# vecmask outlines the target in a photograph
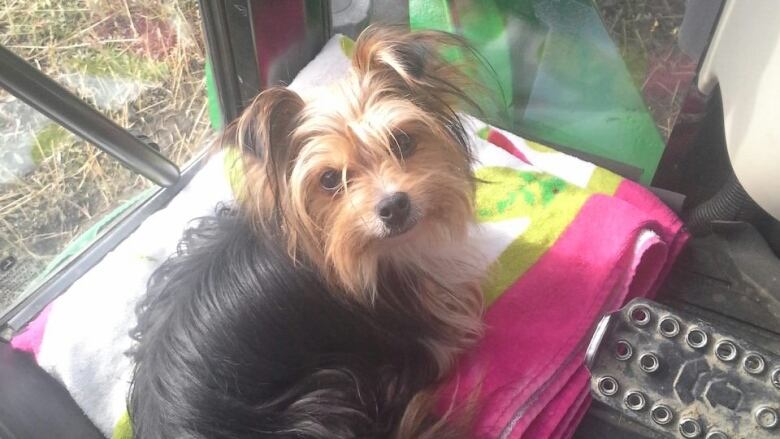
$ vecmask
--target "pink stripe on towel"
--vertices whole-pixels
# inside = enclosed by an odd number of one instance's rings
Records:
[[[551,437],[551,439],[562,439],[572,437],[590,407],[591,397],[588,391],[588,387],[587,385],[581,390],[582,394],[582,400],[570,409],[569,417],[561,424]]]
[[[495,438],[548,437],[557,433],[570,434],[574,429],[561,431],[559,425],[567,420],[573,421],[582,409],[583,392],[587,392],[587,374],[583,366],[584,353],[593,325],[603,313],[619,308],[627,297],[648,295],[658,283],[658,275],[665,272],[682,244],[679,220],[667,209],[657,209],[657,200],[647,192],[636,194],[630,186],[623,190],[624,200],[595,194],[585,204],[577,217],[558,240],[529,271],[496,300],[486,314],[487,332],[480,344],[462,360],[452,380],[443,390],[454,407],[465,407],[467,399],[479,390],[477,399],[474,438]],[[637,242],[643,232],[650,230],[657,235],[652,238]]]
[[[655,219],[663,226],[656,231],[664,242],[668,243],[669,249],[668,260],[659,273],[651,289],[651,296],[654,296],[657,289],[665,278],[671,268],[672,264],[687,241],[690,237],[681,219],[674,214],[668,207],[646,189],[633,181],[623,180],[619,186],[614,196],[627,202],[643,210],[648,217]]]
[[[538,414],[522,437],[527,438],[546,438],[561,437],[560,432],[563,426],[571,423],[585,398],[588,392],[589,373],[584,365],[585,349],[584,344],[578,351],[576,360],[566,366],[567,374],[569,369],[576,369],[571,377],[564,384],[562,388],[550,403]],[[618,287],[618,294],[614,299],[605,305],[610,308],[617,308],[623,302],[635,297],[647,295],[658,274],[664,265],[667,254],[667,246],[663,244],[659,237],[655,236],[648,239],[643,239],[636,248],[632,266],[628,268],[626,276]],[[552,379],[563,382],[564,376],[559,375]],[[625,297],[621,299],[620,291],[626,291]]]
[[[45,330],[49,314],[53,304],[49,304],[44,309],[34,320],[30,322],[22,333],[16,335],[11,341],[11,346],[17,350],[32,353],[35,359],[37,360]]]
[[[531,423],[526,431],[522,434],[522,438],[526,439],[537,438],[550,438],[555,437],[556,431],[571,423],[578,407],[582,405],[588,392],[583,392],[583,383],[587,384],[589,378],[589,374],[585,368],[578,368],[573,376],[563,385],[561,390],[554,398]]]

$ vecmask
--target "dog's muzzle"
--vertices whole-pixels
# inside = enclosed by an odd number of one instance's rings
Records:
[[[407,193],[403,192],[396,192],[382,199],[376,206],[376,210],[377,214],[390,233],[390,236],[396,236],[410,230],[414,225],[414,221],[410,221],[412,209],[411,200]]]

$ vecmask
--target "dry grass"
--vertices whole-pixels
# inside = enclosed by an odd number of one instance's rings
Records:
[[[648,107],[664,140],[668,139],[686,93],[696,72],[697,60],[692,60],[680,50],[677,41],[679,31],[685,10],[685,0],[595,0],[612,39],[617,43],[635,84],[639,88]]]
[[[160,146],[163,154],[179,164],[185,163],[204,141],[209,132],[205,87],[204,56],[199,13],[196,0],[163,1],[133,0],[7,0],[0,3],[0,42],[101,109],[107,116],[133,132],[145,135]],[[12,255],[17,261],[13,268],[0,274],[0,311],[73,239],[107,213],[152,184],[125,169],[105,154],[64,130],[46,122],[30,109],[17,103],[5,92],[0,91],[0,104],[18,111],[0,113],[0,135],[19,130],[34,131],[24,134],[35,140],[32,155],[37,167],[12,181],[0,185],[0,260]],[[101,102],[101,93],[91,93],[82,78],[121,78],[139,81],[145,86],[128,95],[128,100],[117,99],[110,105]],[[28,122],[36,118],[41,121],[32,127]],[[99,80],[97,87],[111,88]]]

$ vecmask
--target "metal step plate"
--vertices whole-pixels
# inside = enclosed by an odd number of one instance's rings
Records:
[[[599,323],[589,346],[586,360],[591,373],[591,392],[594,398],[623,413],[628,417],[670,437],[718,439],[759,439],[780,437],[780,357],[714,327],[705,321],[687,316],[655,302],[636,298],[620,311],[606,316]]]

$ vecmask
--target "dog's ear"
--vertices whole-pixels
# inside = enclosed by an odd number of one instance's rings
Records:
[[[240,117],[227,126],[223,134],[221,143],[222,147],[235,148],[242,163],[242,182],[237,192],[238,196],[247,198],[252,206],[256,207],[265,204],[257,201],[258,197],[271,197],[270,204],[279,206],[282,192],[285,191],[287,176],[297,153],[297,148],[291,142],[292,132],[299,123],[300,116],[304,107],[304,102],[298,94],[286,87],[271,87],[260,93],[244,111]]]
[[[419,31],[411,32],[401,27],[371,26],[361,33],[355,44],[352,61],[353,69],[361,76],[368,79],[381,78],[385,84],[389,79],[406,95],[421,97],[431,97],[452,106],[463,104],[479,109],[479,105],[469,97],[468,92],[478,84],[469,77],[474,77],[472,70],[476,69],[481,63],[475,52],[464,39],[456,35],[437,31]]]
[[[285,87],[276,87],[267,88],[257,96],[236,120],[231,123],[224,131],[222,144],[239,149],[243,154],[251,156],[261,160],[267,164],[282,164],[290,152],[290,135],[297,124],[298,118],[304,106],[303,100],[297,93]]]
[[[412,39],[403,29],[395,27],[370,26],[359,35],[354,47],[352,62],[354,69],[361,74],[366,75],[372,73],[378,74],[391,73],[408,83],[412,84],[422,79],[425,74],[426,62],[426,55],[433,47],[433,41],[423,41],[422,34],[418,34],[416,39]]]

